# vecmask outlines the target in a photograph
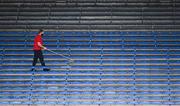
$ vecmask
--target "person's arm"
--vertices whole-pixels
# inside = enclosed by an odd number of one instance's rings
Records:
[[[39,42],[37,43],[39,47],[43,48],[44,50],[48,49]]]

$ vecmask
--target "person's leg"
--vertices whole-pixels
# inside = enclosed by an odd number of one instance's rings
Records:
[[[41,64],[43,67],[43,71],[50,71],[50,69],[45,66],[44,57],[42,51],[39,52],[39,57]]]
[[[42,66],[45,66],[44,57],[42,51],[39,51],[38,56]]]
[[[35,68],[36,62],[37,64],[38,56],[38,52],[36,51],[34,51],[34,54],[32,66],[32,70],[36,69]]]

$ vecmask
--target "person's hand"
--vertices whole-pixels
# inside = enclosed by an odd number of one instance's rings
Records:
[[[45,47],[42,48],[45,50],[47,50],[47,48]]]
[[[45,48],[44,46],[44,50],[47,50],[46,46]]]

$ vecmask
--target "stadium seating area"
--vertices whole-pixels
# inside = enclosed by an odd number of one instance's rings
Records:
[[[33,54],[32,47],[33,39],[37,32],[0,32],[1,61],[0,82],[1,89],[0,96],[0,105],[13,104],[36,105],[41,104],[58,105],[79,105],[88,106],[92,105],[113,106],[143,106],[147,105],[156,106],[178,106],[180,103],[180,55],[180,32],[94,32],[76,32],[78,31],[70,32],[65,31],[63,32],[45,32],[44,38],[44,42],[47,47],[70,58],[74,59],[74,63],[69,64],[67,60],[57,55],[55,55],[47,51],[44,51],[46,65],[51,68],[51,72],[43,72],[39,63],[37,67],[37,71],[30,71],[32,62]]]
[[[0,0],[0,106],[180,106],[180,0]],[[34,36],[40,28],[45,29],[44,42],[47,47],[55,52],[60,53],[74,60],[73,63],[58,55],[52,53],[48,51],[44,51],[46,65],[52,70],[48,72],[43,71],[39,63],[37,64],[36,71],[30,71],[32,63],[33,55],[32,49]]]

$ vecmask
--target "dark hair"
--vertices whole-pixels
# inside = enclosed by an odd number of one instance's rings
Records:
[[[43,29],[39,29],[39,32],[38,33],[44,32],[43,31]]]

